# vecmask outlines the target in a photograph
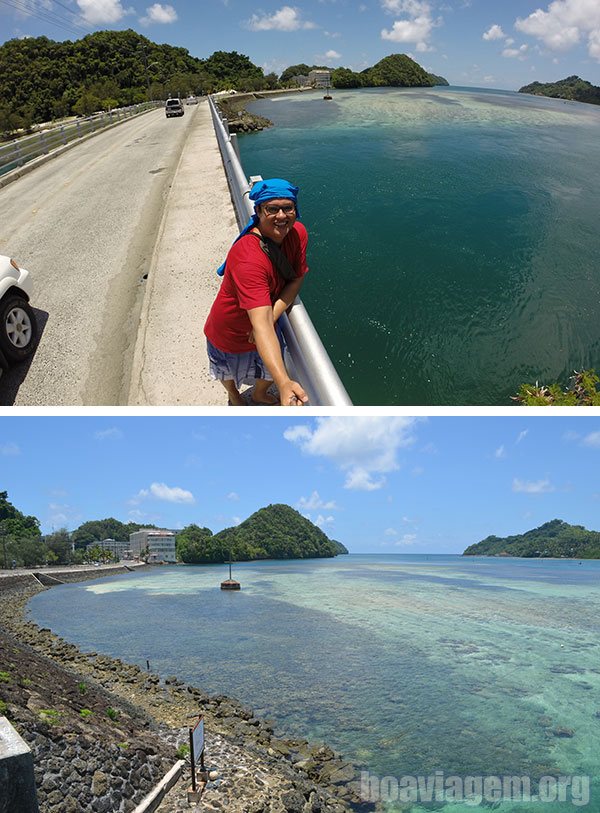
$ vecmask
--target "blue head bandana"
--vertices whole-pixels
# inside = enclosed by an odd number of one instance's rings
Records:
[[[300,218],[297,203],[298,187],[283,179],[275,178],[256,182],[253,186],[249,194],[249,199],[254,202],[255,212],[234,242],[236,242],[258,224],[259,220],[256,210],[259,205],[270,200],[279,199],[289,199],[295,203],[297,217]],[[226,261],[217,269],[217,273],[222,276],[224,274]]]

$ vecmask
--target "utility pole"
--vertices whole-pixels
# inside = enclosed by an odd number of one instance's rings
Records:
[[[8,569],[7,557],[6,542],[6,538],[7,534],[5,521],[0,521],[0,536],[2,540],[3,549],[4,569]]]

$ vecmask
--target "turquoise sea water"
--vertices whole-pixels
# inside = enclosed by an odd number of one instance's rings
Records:
[[[508,92],[452,88],[426,89],[370,89],[334,92],[334,101],[325,103],[318,92],[257,101],[248,108],[273,120],[275,127],[239,139],[245,174],[291,178],[301,187],[301,213],[310,233],[310,263],[313,272],[301,295],[355,404],[507,405],[523,381],[566,381],[574,369],[600,365],[600,230],[597,225],[600,190],[600,109],[593,106]]]
[[[500,560],[451,556],[346,556],[331,560],[235,564],[234,575],[243,583],[240,594],[219,591],[225,567],[174,566],[88,583],[59,586],[34,598],[29,605],[36,621],[87,650],[98,650],[144,666],[148,657],[153,671],[174,675],[212,691],[234,695],[254,708],[257,713],[276,720],[279,731],[324,740],[377,776],[429,775],[442,770],[445,776],[488,775],[592,775],[592,798],[587,810],[600,811],[600,562]],[[505,803],[493,808],[504,813],[574,810],[570,803],[536,805]],[[435,805],[448,813],[462,813],[469,805]],[[560,728],[572,730],[572,737],[556,736]]]

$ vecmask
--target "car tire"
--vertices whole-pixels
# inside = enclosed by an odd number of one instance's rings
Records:
[[[38,331],[36,318],[32,308],[24,297],[10,293],[0,303],[0,349],[9,362],[18,362],[23,361],[31,355],[35,348]]]

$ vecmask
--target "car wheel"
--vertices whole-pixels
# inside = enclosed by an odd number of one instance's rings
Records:
[[[16,295],[8,295],[0,304],[0,348],[8,361],[15,362],[23,361],[31,355],[34,350],[37,336],[37,324],[35,315],[31,307],[23,297]]]

